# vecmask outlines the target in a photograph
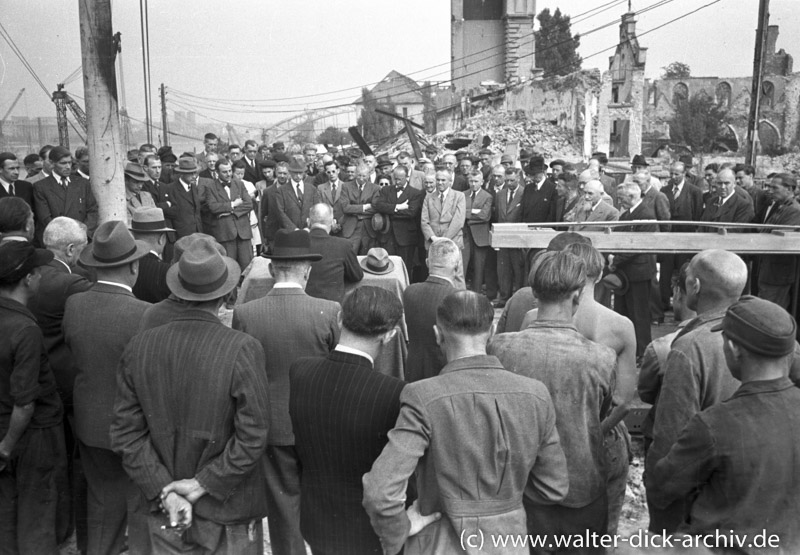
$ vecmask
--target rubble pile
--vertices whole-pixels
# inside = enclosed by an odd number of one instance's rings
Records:
[[[456,133],[451,138],[465,136],[474,138],[469,150],[479,150],[484,136],[488,136],[491,140],[490,149],[497,153],[503,153],[507,145],[517,143],[519,149],[530,149],[543,156],[548,160],[554,158],[562,158],[570,160],[580,159],[582,155],[580,145],[574,145],[570,132],[548,121],[529,120],[522,111],[515,112],[486,110],[466,120],[463,129]]]
[[[788,172],[796,174],[800,173],[800,153],[794,152],[790,152],[779,156],[768,158],[767,163],[763,165],[772,171],[781,172]]]

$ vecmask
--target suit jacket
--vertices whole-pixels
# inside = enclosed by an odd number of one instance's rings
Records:
[[[434,276],[429,276],[425,282],[413,284],[406,288],[403,293],[403,303],[409,337],[405,373],[406,381],[410,383],[438,375],[446,363],[444,354],[436,343],[433,326],[436,322],[436,312],[441,301],[449,294],[455,292],[454,286],[448,280]]]
[[[307,227],[307,221],[310,209],[315,204],[321,201],[317,188],[306,183],[303,184],[303,197],[302,204],[298,198],[292,180],[279,187],[279,191],[277,195],[277,208],[281,223],[280,228],[290,231],[297,229],[303,229]]]
[[[152,208],[156,207],[156,203],[153,197],[148,192],[143,189],[138,193],[138,197],[126,189],[126,204],[128,225],[131,225],[133,215],[135,211],[144,208]]]
[[[369,235],[372,237],[376,234],[372,228],[370,220],[375,211],[373,207],[370,211],[364,211],[364,205],[372,203],[373,198],[378,191],[378,187],[372,181],[367,181],[364,185],[361,191],[355,180],[344,184],[340,201],[343,214],[341,224],[343,237],[350,238],[355,231],[358,221],[366,220],[364,227]]]
[[[98,224],[98,208],[89,181],[80,177],[69,177],[70,183],[66,190],[60,184],[52,175],[34,184],[34,206],[39,227],[43,231],[53,218],[61,216],[69,217],[86,224],[90,239]]]
[[[635,254],[625,253],[623,254],[615,254],[614,265],[626,274],[629,281],[649,281],[656,273],[656,255],[644,254]],[[655,220],[655,214],[653,205],[641,201],[633,211],[626,210],[620,214],[619,221],[644,220]],[[615,228],[616,231],[653,233],[659,231],[658,223],[622,226]]]
[[[54,259],[46,265],[40,268],[41,277],[38,291],[28,302],[28,308],[34,315],[42,331],[44,344],[57,385],[64,405],[71,411],[72,403],[72,394],[75,377],[75,370],[69,349],[65,343],[62,325],[67,299],[74,294],[84,292],[92,288],[92,283],[70,270],[64,263]]]
[[[331,189],[331,185],[329,181],[320,185],[317,189],[320,197],[320,202],[327,204],[332,208],[335,221],[340,225],[343,217],[343,209],[341,203],[342,194],[345,183],[340,180],[338,180],[335,194],[332,193]]]
[[[555,222],[557,197],[555,184],[550,179],[545,179],[538,191],[534,183],[526,184],[522,199],[522,212],[520,221],[528,223],[545,222]]]
[[[251,168],[246,157],[242,158],[245,163],[245,167],[244,180],[248,181],[254,184],[262,179],[263,177],[260,169],[258,160],[254,160],[254,167]]]
[[[676,201],[673,183],[661,189],[669,203],[669,209],[672,220],[694,221],[698,221],[702,218],[703,210],[703,197],[702,190],[684,180],[680,195]],[[674,232],[691,232],[695,230],[695,226],[682,226],[672,226],[670,230]]]
[[[164,209],[169,198],[167,198],[164,184],[159,181],[146,181],[143,186],[143,191],[148,192],[153,199],[157,207]]]
[[[289,411],[295,436],[295,447],[302,465],[300,526],[304,539],[315,549],[322,547],[332,553],[381,553],[380,543],[362,506],[363,493],[362,476],[369,471],[388,440],[387,434],[393,428],[400,409],[400,395],[405,383],[400,380],[377,372],[366,357],[334,350],[327,357],[298,359],[291,367]]]
[[[344,298],[345,282],[353,283],[363,280],[363,271],[349,241],[340,237],[331,236],[323,229],[315,228],[310,230],[311,251],[321,255],[323,259],[311,263],[311,272],[305,290],[308,295],[341,303]]]
[[[413,169],[408,177],[409,181],[409,185],[419,190],[424,191],[424,172],[415,169]]]
[[[721,206],[718,205],[720,199],[711,199],[705,208],[701,220],[709,222],[749,223],[753,221],[755,214],[752,200],[749,195],[743,196],[735,193]],[[708,227],[700,227],[699,230],[704,231],[716,232],[718,228]]]
[[[464,191],[465,201],[465,211],[466,217],[464,229],[464,234],[469,236],[476,246],[481,247],[487,247],[491,246],[490,221],[492,215],[493,199],[492,195],[481,188],[477,193],[473,202],[471,191]],[[473,213],[474,209],[479,212]]]
[[[151,252],[139,260],[139,271],[135,285],[133,287],[134,296],[139,299],[152,304],[157,303],[169,297],[171,293],[166,283],[166,276],[170,266],[168,262],[163,262],[160,258]]]
[[[565,457],[559,442],[554,409],[550,394],[541,382],[506,371],[496,357],[483,355],[463,358],[448,363],[439,375],[423,382],[407,385],[401,394],[401,408],[395,428],[389,432],[389,442],[364,479],[364,505],[385,553],[397,553],[405,545],[404,554],[431,553],[460,553],[465,535],[478,529],[488,541],[501,536],[527,534],[526,513],[522,503],[524,496],[542,504],[559,503],[566,494],[569,482]],[[420,514],[442,513],[442,518],[413,537],[408,537],[408,521],[403,509],[405,497],[399,494],[416,469]],[[488,552],[527,555],[528,545],[511,546],[511,542],[503,549],[486,546]],[[469,549],[468,553],[478,553],[478,549]]]
[[[18,180],[13,183],[14,189],[14,196],[23,199],[33,211],[34,207],[34,188],[32,184],[27,181],[22,180]],[[1,184],[0,187],[0,199],[10,195]]]
[[[615,199],[617,190],[617,180],[610,176],[602,172],[599,179],[603,187],[604,191],[607,195],[613,199]]]
[[[767,207],[771,204],[771,200],[766,190],[759,188],[755,184],[750,190],[746,190],[750,196],[753,202],[755,215],[754,218],[754,223],[761,223],[766,212]]]
[[[508,189],[504,188],[496,195],[495,200],[497,223],[514,223],[522,221],[522,199],[524,194],[523,187],[518,185],[512,197],[510,205],[508,202]]]
[[[584,210],[579,211],[576,218],[577,223],[588,221],[588,222],[603,221],[617,221],[619,218],[619,211],[611,205],[604,201],[600,201],[593,210],[588,211]],[[574,231],[579,232],[584,230],[589,231],[600,231],[602,228],[594,226],[586,226],[576,225],[572,227]]]
[[[110,431],[114,450],[121,455],[126,472],[136,484],[148,505],[158,499],[162,488],[172,481],[197,477],[209,492],[193,503],[193,512],[204,519],[220,524],[239,524],[267,515],[266,496],[253,493],[266,491],[265,476],[261,462],[270,426],[266,377],[263,372],[264,354],[258,342],[245,334],[228,329],[215,316],[199,310],[189,310],[174,321],[156,329],[145,331],[134,338],[125,350],[119,365],[114,418]]]
[[[457,173],[454,177],[452,186],[450,187],[454,190],[459,191],[465,191],[469,190],[469,186],[467,178],[463,174]]]
[[[277,204],[277,198],[279,194],[279,187],[276,181],[265,188],[262,194],[262,199],[259,205],[259,221],[261,225],[261,230],[262,236],[265,240],[265,243],[272,243],[278,230],[280,229],[281,219]]]
[[[425,196],[425,192],[406,185],[399,197],[396,187],[389,186],[379,189],[373,200],[374,209],[378,212],[389,215],[391,222],[391,231],[397,244],[401,246],[413,246],[419,243],[420,214]],[[395,205],[404,203],[407,201],[409,205],[407,209],[395,212]]]
[[[294,445],[294,437],[289,416],[289,371],[293,362],[299,358],[310,356],[325,356],[338,344],[339,330],[337,319],[340,309],[339,303],[309,296],[300,288],[273,288],[266,296],[239,306],[234,309],[232,328],[246,332],[260,341],[266,357],[266,373],[269,386],[270,422],[269,445]]]
[[[792,285],[795,281],[797,270],[797,256],[789,255],[765,255],[760,258],[759,277],[759,282],[769,285]],[[793,198],[781,205],[773,208],[770,212],[767,223],[775,225],[800,225],[800,205]]]
[[[149,303],[136,299],[133,294],[121,287],[98,283],[91,290],[73,295],[67,300],[63,323],[65,341],[70,350],[76,370],[74,389],[75,432],[78,438],[88,446],[111,450],[109,427],[113,418],[113,407],[116,393],[117,371],[123,351],[133,336],[137,334],[144,311],[149,307]]]
[[[439,199],[438,191],[425,196],[421,212],[421,230],[425,239],[426,248],[429,247],[434,237],[445,237],[454,241],[458,247],[463,249],[463,235],[462,230],[464,226],[466,214],[466,201],[462,192],[450,189],[447,193],[442,204]]]
[[[668,199],[664,193],[652,186],[651,186],[643,197],[643,202],[647,202],[653,206],[654,212],[658,221],[668,221],[671,219],[670,204]],[[669,225],[662,224],[658,225],[661,231],[669,231]]]
[[[211,216],[212,226],[211,233],[217,241],[224,242],[236,240],[252,240],[252,230],[250,224],[250,213],[253,209],[252,201],[243,183],[237,179],[232,179],[227,192],[221,181],[213,181],[205,191],[205,205]],[[231,203],[238,199],[242,199],[243,203],[235,208],[231,208]]]
[[[197,232],[203,232],[202,211],[203,194],[198,185],[194,186],[187,192],[178,177],[172,183],[162,185],[164,198],[168,200],[171,205],[163,208],[164,214],[168,221],[170,227],[174,229],[178,238],[190,235]]]

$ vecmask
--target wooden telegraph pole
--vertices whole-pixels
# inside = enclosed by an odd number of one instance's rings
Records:
[[[120,128],[115,70],[115,58],[118,47],[113,36],[110,0],[78,0],[80,24],[81,48],[87,121],[87,138],[90,157],[90,179],[93,193],[98,203],[100,223],[110,220],[123,220],[127,219],[123,166],[124,155],[120,138]]]
[[[759,118],[764,68],[765,46],[769,21],[769,0],[759,0],[759,19],[756,34],[750,110],[750,114],[748,122],[746,163],[755,167],[759,141],[758,134]]]
[[[161,110],[162,128],[162,144],[167,147],[170,143],[169,139],[168,120],[166,101],[166,92],[165,85],[162,83],[160,87]]]

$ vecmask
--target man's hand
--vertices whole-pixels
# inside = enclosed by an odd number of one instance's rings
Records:
[[[411,525],[409,532],[409,537],[417,534],[430,524],[441,519],[441,513],[432,513],[434,514],[424,516],[419,513],[418,504],[418,500],[415,500],[413,504],[407,509],[406,513]]]
[[[183,497],[188,501],[193,504],[207,492],[196,479],[192,478],[172,482],[163,488],[161,494],[162,504],[169,493],[173,492]]]
[[[243,200],[240,198],[235,199],[237,200],[232,201],[231,205],[234,209],[240,205],[243,204]]]
[[[179,531],[182,531],[190,527],[192,523],[192,505],[188,500],[174,492],[170,492],[166,497],[162,497],[162,505],[165,513],[168,515],[171,527]]]
[[[409,206],[408,202],[402,202],[404,203],[395,205],[395,210],[397,211],[406,210],[410,207]]]
[[[373,211],[373,207],[372,207],[371,203],[367,203],[362,206],[362,211],[365,212],[369,212]]]

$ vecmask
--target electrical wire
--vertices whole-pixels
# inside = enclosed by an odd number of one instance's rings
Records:
[[[0,35],[4,39],[11,49],[21,62],[25,68],[31,75],[36,83],[40,86],[46,95],[51,99],[51,93],[43,83],[31,65],[25,57],[20,48],[16,44],[10,34],[0,22]]]

